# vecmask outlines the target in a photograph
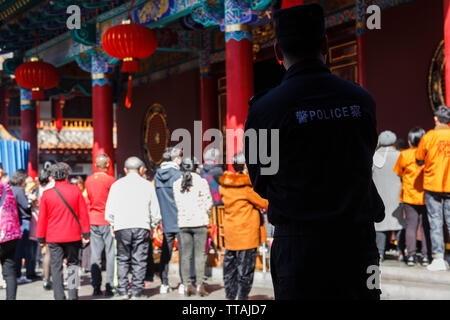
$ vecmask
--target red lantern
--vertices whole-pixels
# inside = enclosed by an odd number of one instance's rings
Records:
[[[30,62],[26,62],[18,66],[15,71],[15,77],[18,84],[23,88],[32,90],[32,100],[44,100],[45,98],[43,90],[52,88],[58,85],[60,80],[60,76],[58,70],[52,65],[43,61],[41,61],[37,58],[33,57]]]
[[[158,44],[156,36],[151,29],[142,25],[132,23],[128,20],[123,22],[123,24],[112,27],[105,32],[102,38],[102,45],[105,52],[111,56],[123,60],[121,72],[128,73],[134,73],[138,72],[138,59],[142,59],[148,57],[156,51]],[[126,107],[131,108],[131,100],[132,78],[130,74],[128,81],[128,89],[127,98],[125,103]]]

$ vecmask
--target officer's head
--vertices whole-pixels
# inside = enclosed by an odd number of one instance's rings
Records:
[[[326,56],[328,49],[328,43],[325,31],[324,9],[318,4],[312,3],[292,7],[276,11],[274,15],[276,36],[275,48],[275,52],[278,59],[283,61],[283,64],[287,70],[293,64],[301,60],[309,58],[316,58],[326,62]]]
[[[412,147],[417,147],[419,144],[421,139],[425,134],[426,133],[424,129],[419,127],[414,127],[416,128],[411,129],[408,134],[408,142],[411,148]]]
[[[438,124],[438,123],[445,124],[450,124],[450,108],[444,105],[440,105],[436,110],[434,114],[435,123]]]

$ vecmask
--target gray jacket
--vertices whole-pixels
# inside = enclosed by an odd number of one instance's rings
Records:
[[[393,231],[403,229],[405,224],[403,217],[399,199],[401,187],[401,179],[392,171],[400,154],[400,152],[393,147],[389,146],[390,147],[380,147],[375,153],[373,159],[373,166],[372,170],[373,174],[373,180],[385,206],[385,219],[379,223],[375,223],[375,227],[376,231]]]

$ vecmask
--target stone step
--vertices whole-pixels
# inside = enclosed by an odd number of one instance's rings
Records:
[[[381,271],[381,276],[382,280],[395,280],[404,282],[408,282],[430,284],[446,285],[450,287],[450,271],[441,271],[433,272],[429,271],[425,268],[421,267],[392,266],[381,265],[380,269]]]
[[[380,268],[381,272],[381,281],[382,299],[399,300],[450,300],[450,271],[446,271],[432,272],[421,266],[409,267],[402,263],[392,262],[382,263]]]
[[[381,283],[382,296],[380,297],[384,300],[450,300],[450,286],[446,285],[438,284],[432,283],[434,284],[419,283],[395,280],[382,280]]]

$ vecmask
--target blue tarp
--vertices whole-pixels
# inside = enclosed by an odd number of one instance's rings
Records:
[[[21,169],[27,170],[28,157],[30,146],[29,142],[19,140],[15,141],[11,140],[0,140],[0,163],[2,163],[4,171],[8,174],[9,178],[16,170]]]

